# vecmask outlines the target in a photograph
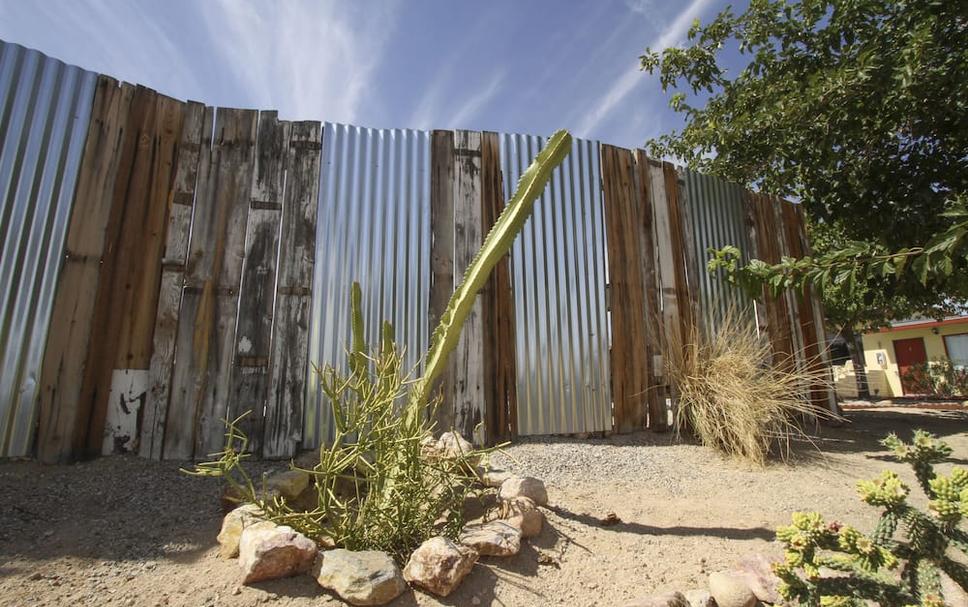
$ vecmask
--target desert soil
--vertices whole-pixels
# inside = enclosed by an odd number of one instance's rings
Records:
[[[817,510],[834,519],[867,528],[877,513],[857,501],[855,480],[876,476],[884,467],[896,470],[913,486],[911,471],[888,460],[877,440],[892,430],[906,437],[918,426],[943,436],[955,450],[955,464],[968,463],[968,411],[850,410],[846,426],[824,429],[816,440],[819,450],[798,444],[793,462],[758,469],[718,457],[708,449],[648,433],[585,440],[547,439],[522,441],[494,463],[545,479],[553,503],[544,532],[512,559],[484,558],[456,592],[444,600],[409,591],[392,605],[569,605],[619,605],[642,594],[702,587],[708,573],[727,567],[750,552],[776,552],[772,532],[798,510]],[[215,539],[221,520],[217,481],[184,476],[176,463],[115,456],[58,468],[27,461],[0,462],[0,605],[246,606],[267,604],[290,607],[341,603],[307,576],[241,588],[237,562],[218,558]],[[621,524],[600,524],[613,511]]]

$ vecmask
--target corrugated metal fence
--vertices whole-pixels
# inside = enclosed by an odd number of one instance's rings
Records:
[[[430,227],[429,222],[430,152],[428,131],[373,129],[328,123],[324,127],[318,216],[317,245],[310,343],[311,359],[319,366],[347,367],[346,348],[350,341],[349,300],[351,284],[357,280],[361,285],[366,335],[370,344],[378,344],[382,321],[392,322],[398,342],[406,347],[405,365],[417,371],[429,341],[428,319]],[[315,373],[311,371],[302,446],[312,449],[331,437],[331,412],[320,391]]]
[[[731,287],[724,279],[722,272],[715,274],[706,271],[706,264],[709,258],[709,248],[718,249],[730,245],[739,247],[744,257],[744,262],[749,260],[750,245],[746,203],[747,193],[742,187],[686,168],[683,172],[687,194],[686,201],[690,209],[691,229],[696,255],[695,275],[699,278],[698,283],[701,317],[708,327],[714,327],[731,308],[735,313],[754,312],[753,302],[743,291]]]
[[[321,394],[312,365],[346,367],[350,284],[362,285],[367,336],[376,345],[382,320],[391,321],[409,367],[418,372],[431,327],[528,164],[544,143],[543,137],[485,132],[389,130],[278,120],[274,112],[217,108],[183,102],[69,66],[13,44],[0,45],[0,456],[29,454],[40,410],[39,456],[57,462],[86,453],[132,450],[149,457],[202,457],[220,444],[221,416],[253,411],[246,424],[258,455],[281,457],[326,443],[332,435],[330,407]],[[707,249],[732,244],[768,257],[807,251],[802,215],[794,206],[646,157],[644,153],[575,139],[571,154],[556,172],[505,262],[499,263],[466,325],[439,392],[445,398],[437,422],[490,442],[533,434],[580,434],[667,427],[667,399],[675,393],[661,378],[662,343],[698,322],[713,328],[731,306],[757,314],[749,299],[706,270]],[[820,351],[821,317],[815,298],[766,299],[758,319],[777,349]]]
[[[23,456],[28,454],[35,425],[40,369],[70,210],[93,99],[97,75],[14,44],[0,43],[0,345],[0,452],[0,456]]]
[[[609,332],[605,296],[607,282],[605,236],[600,180],[598,141],[576,140],[564,164],[558,168],[512,249],[513,287],[516,298],[516,332],[518,415],[519,431],[521,435],[598,432],[611,429],[611,401],[608,362]],[[519,178],[546,141],[541,136],[501,135],[501,154],[506,199],[511,195]]]

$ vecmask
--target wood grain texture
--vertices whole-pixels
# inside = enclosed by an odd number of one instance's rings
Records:
[[[106,231],[101,273],[97,292],[91,342],[85,366],[80,403],[91,410],[86,449],[91,454],[101,451],[107,430],[105,422],[114,369],[148,369],[161,272],[161,262],[167,218],[167,200],[172,180],[177,141],[180,135],[183,104],[139,86],[133,96],[123,138],[121,158],[113,186],[111,208]],[[108,442],[123,450],[135,449],[138,436],[125,435]]]
[[[435,329],[455,288],[454,257],[454,132],[445,130],[434,130],[431,135],[431,183],[430,196],[431,264],[429,306],[429,325],[431,333]],[[435,383],[431,393],[440,398],[434,413],[435,432],[439,434],[454,427],[454,408],[449,396],[453,393],[454,365],[451,361]]]
[[[663,162],[663,172],[665,180],[665,200],[668,208],[669,228],[669,234],[673,256],[672,260],[674,271],[674,285],[680,324],[680,335],[691,336],[694,323],[694,301],[687,276],[687,271],[689,248],[687,241],[687,224],[685,220],[678,173],[671,163]]]
[[[748,196],[747,204],[751,206],[749,214],[752,219],[757,254],[757,258],[771,264],[780,263],[780,252],[778,244],[776,220],[772,200],[769,196],[752,193]],[[761,322],[768,334],[774,354],[774,363],[788,365],[794,352],[786,303],[783,297],[774,297],[764,289],[762,300],[763,318]]]
[[[481,133],[474,131],[455,131],[454,188],[454,270],[455,282],[460,281],[475,258],[483,242],[482,226],[481,177]],[[484,399],[482,302],[478,296],[461,330],[457,347],[451,356],[456,365],[452,398],[454,410],[454,428],[469,440],[477,444],[485,442],[477,427],[484,422]]]
[[[176,339],[176,358],[164,444],[164,457],[168,459],[186,459],[204,456],[222,447],[229,383],[235,348],[235,329],[255,142],[258,113],[251,110],[218,109],[210,148],[204,140],[200,157],[196,202],[186,273],[186,286],[183,296]]]
[[[819,299],[811,285],[807,284],[801,293],[796,294],[801,332],[803,339],[803,352],[806,366],[815,372],[829,367],[828,353],[825,343],[824,318],[818,304]],[[784,201],[782,205],[784,224],[791,255],[799,259],[812,254],[809,245],[801,206]],[[835,396],[830,386],[819,382],[811,386],[811,402],[818,408],[838,412]]]
[[[611,314],[612,338],[610,364],[612,379],[613,423],[616,432],[629,432],[645,427],[651,361],[646,360],[647,341],[645,293],[641,207],[635,179],[635,168],[632,151],[604,144],[601,148],[601,169],[609,270],[609,298]]]
[[[290,122],[280,122],[275,111],[260,112],[245,241],[245,259],[240,293],[234,364],[228,398],[227,419],[234,419],[247,412],[239,427],[249,438],[249,446],[253,454],[259,454],[261,450],[265,405],[268,394],[270,347],[279,245],[290,131]]]
[[[278,287],[272,335],[270,373],[263,440],[263,456],[267,458],[290,457],[295,454],[302,438],[309,368],[309,337],[315,260],[322,132],[320,122],[292,122],[288,150],[288,171],[281,231],[281,255],[278,265]]]
[[[86,439],[90,409],[80,406],[83,369],[90,341],[106,228],[111,207],[111,195],[121,155],[123,134],[134,88],[101,75],[96,86],[90,123],[83,152],[65,243],[65,259],[58,279],[41,373],[37,454],[40,460],[47,463],[63,463],[80,456]]]
[[[214,118],[214,109],[195,102],[185,104],[182,130],[179,144],[173,185],[168,200],[168,220],[156,317],[155,321],[152,354],[149,362],[148,385],[140,426],[139,454],[144,458],[161,459],[173,367],[176,330],[184,283],[184,275],[198,168],[199,154],[203,130],[207,126],[210,133]]]
[[[515,315],[509,259],[506,255],[496,265],[482,293],[482,323],[485,420],[485,444],[492,445],[515,439],[517,435],[517,408],[515,330]],[[484,132],[481,136],[481,178],[482,234],[488,234],[505,206],[501,172],[500,143],[498,133]]]
[[[651,179],[648,158],[643,150],[635,150],[635,185],[639,207],[640,256],[643,273],[645,348],[643,354],[648,365],[645,380],[648,390],[646,397],[648,410],[647,427],[658,432],[668,429],[665,400],[665,392],[664,383],[662,379],[663,371],[660,365],[655,364],[655,356],[661,354],[661,345],[663,341],[659,288],[656,267],[656,243]]]

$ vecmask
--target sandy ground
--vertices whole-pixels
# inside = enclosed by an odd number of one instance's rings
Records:
[[[513,559],[484,558],[458,590],[442,602],[420,592],[408,592],[392,605],[618,605],[641,594],[701,587],[707,573],[726,567],[746,553],[777,550],[771,543],[775,526],[787,523],[793,510],[814,510],[866,529],[877,513],[857,501],[854,482],[891,466],[913,485],[910,471],[888,461],[877,440],[891,430],[907,437],[913,428],[922,427],[943,436],[955,448],[956,464],[968,464],[968,412],[896,410],[849,411],[847,426],[825,430],[817,442],[822,451],[800,448],[795,462],[755,470],[721,458],[699,446],[674,443],[668,435],[639,434],[581,441],[550,439],[524,442],[509,449],[503,465],[546,478],[553,504],[545,530]],[[236,606],[269,604],[296,607],[340,602],[307,576],[240,588],[236,561],[218,559],[215,541],[221,518],[217,482],[180,475],[177,464],[149,462],[133,458],[107,458],[71,466],[51,467],[29,462],[0,462],[0,605],[109,605]],[[599,524],[611,510],[624,522],[613,527]]]

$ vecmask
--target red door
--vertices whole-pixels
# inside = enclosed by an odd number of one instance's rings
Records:
[[[894,340],[893,345],[903,392],[906,395],[914,394],[925,391],[918,388],[919,383],[911,378],[909,372],[912,366],[927,363],[926,352],[923,337]]]

